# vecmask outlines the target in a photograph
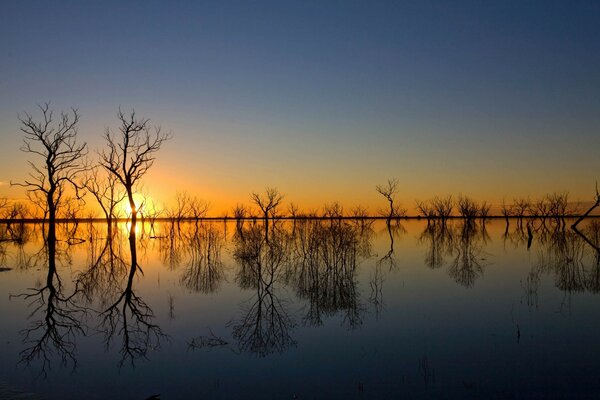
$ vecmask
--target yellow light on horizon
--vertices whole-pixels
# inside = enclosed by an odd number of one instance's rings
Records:
[[[137,208],[137,212],[138,216],[145,216],[156,213],[156,205],[154,201],[151,197],[136,193],[133,196],[135,204]],[[132,210],[128,199],[126,198],[119,203],[119,209],[121,213],[125,215],[126,218],[130,218],[132,214]]]

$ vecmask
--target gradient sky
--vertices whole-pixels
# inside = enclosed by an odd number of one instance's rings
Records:
[[[94,149],[102,145],[100,137],[106,126],[116,126],[116,108],[133,109],[174,133],[174,138],[164,146],[144,186],[157,201],[168,202],[176,190],[186,190],[210,201],[216,214],[238,202],[249,202],[249,193],[274,185],[303,208],[314,208],[337,199],[348,208],[361,202],[372,210],[385,205],[373,186],[395,176],[401,184],[400,200],[410,209],[415,200],[458,192],[497,203],[504,197],[539,196],[552,191],[569,191],[574,199],[590,200],[600,167],[600,3],[581,1],[416,2],[294,1],[284,2],[216,1],[211,2],[7,1],[0,6],[0,196],[20,197],[23,191],[5,183],[25,178],[27,156],[21,152],[17,112],[34,111],[37,103],[50,101],[57,112],[75,105],[81,112],[80,138]]]

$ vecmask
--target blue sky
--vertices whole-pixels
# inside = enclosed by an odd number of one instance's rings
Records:
[[[224,208],[237,201],[247,201],[250,191],[277,185],[291,200],[311,208],[335,200],[352,204],[378,205],[374,185],[394,175],[401,181],[403,201],[411,206],[413,199],[460,192],[497,202],[503,197],[538,196],[547,192],[568,190],[576,197],[590,197],[600,169],[598,154],[600,146],[600,4],[591,2],[350,2],[64,2],[24,1],[3,3],[0,24],[0,182],[22,179],[26,172],[26,156],[19,153],[18,112],[33,111],[36,103],[50,101],[56,110],[77,106],[82,114],[80,134],[92,149],[102,145],[100,138],[105,127],[115,125],[117,107],[133,108],[174,133],[174,139],[165,146],[147,183],[150,193],[166,202],[174,190],[189,190]],[[18,196],[18,190],[2,185],[0,195]]]

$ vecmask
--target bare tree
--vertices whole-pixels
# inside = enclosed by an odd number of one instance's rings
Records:
[[[459,195],[457,202],[458,211],[461,216],[469,221],[477,217],[479,210],[479,208],[476,202],[468,197],[467,196]]]
[[[590,214],[593,210],[599,206],[600,206],[600,193],[599,191],[597,181],[596,183],[596,187],[595,200],[591,207],[572,224],[572,228],[576,230],[577,225]]]
[[[87,190],[96,200],[103,212],[109,227],[116,215],[116,210],[119,203],[126,197],[126,193],[118,187],[118,179],[114,174],[108,173],[106,177],[100,178],[98,168],[94,168],[85,179],[85,186]]]
[[[116,134],[107,129],[104,135],[108,148],[100,153],[101,165],[118,179],[125,189],[131,210],[131,218],[132,222],[136,221],[138,208],[133,195],[139,182],[152,166],[155,160],[156,154],[164,142],[173,136],[169,133],[164,133],[160,127],[151,127],[147,118],[138,118],[134,111],[126,115],[119,109],[118,116],[120,125]]]
[[[436,197],[432,200],[433,207],[438,217],[443,221],[444,221],[451,216],[454,206],[454,202],[451,195],[444,198]]]
[[[388,179],[387,184],[383,185],[376,185],[376,191],[386,198],[389,203],[389,213],[387,217],[389,222],[392,218],[397,217],[396,212],[397,211],[394,205],[394,197],[397,192],[398,188],[398,180],[396,178]]]
[[[483,201],[479,207],[478,215],[482,218],[483,222],[485,222],[485,221],[489,216],[491,208],[491,204],[490,204],[485,201]]]
[[[48,218],[52,225],[56,218],[57,211],[67,188],[73,187],[78,196],[78,190],[82,188],[76,181],[78,175],[87,169],[83,159],[87,152],[86,144],[77,144],[77,126],[79,122],[79,112],[73,108],[70,113],[61,113],[57,122],[53,117],[53,111],[49,109],[49,103],[38,106],[42,114],[40,121],[36,121],[33,116],[28,113],[18,117],[21,124],[20,130],[24,135],[22,151],[31,154],[39,159],[38,163],[27,161],[33,171],[24,182],[11,184],[25,187],[29,193],[41,193],[45,199],[47,207]],[[50,229],[54,231],[53,225]]]
[[[431,201],[421,201],[417,200],[416,203],[416,208],[418,212],[419,216],[425,217],[429,220],[435,217],[436,213],[434,206],[433,206]]]
[[[279,206],[284,196],[280,194],[278,190],[274,188],[266,188],[264,197],[256,193],[252,193],[251,198],[254,203],[260,208],[264,216],[265,221],[268,221],[269,216],[274,217],[276,214],[277,207]]]
[[[293,202],[289,204],[288,209],[289,214],[292,219],[296,219],[298,216],[299,211],[299,207],[294,203]]]

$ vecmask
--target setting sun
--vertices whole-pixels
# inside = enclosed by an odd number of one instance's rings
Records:
[[[133,196],[137,209],[138,215],[143,216],[151,215],[155,213],[157,209],[157,206],[154,200],[150,197],[136,192]],[[132,210],[127,198],[125,198],[120,202],[118,207],[119,215],[127,218],[131,217]]]

